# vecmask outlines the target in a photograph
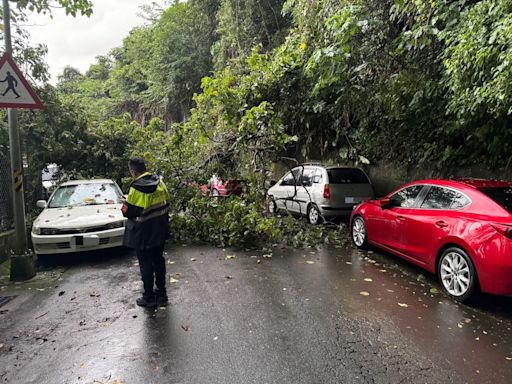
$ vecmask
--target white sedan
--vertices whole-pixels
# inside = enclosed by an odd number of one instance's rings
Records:
[[[35,254],[55,254],[95,250],[122,246],[125,222],[121,209],[123,198],[122,191],[114,181],[105,179],[97,180],[88,180],[72,181],[64,183],[55,190],[48,202],[42,200],[37,202],[37,206],[44,209],[33,224],[31,236]]]

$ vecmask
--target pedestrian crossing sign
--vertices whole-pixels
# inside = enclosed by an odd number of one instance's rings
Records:
[[[43,109],[44,107],[41,101],[34,91],[17,66],[12,57],[9,53],[4,53],[0,60],[0,108],[16,108],[39,109]]]

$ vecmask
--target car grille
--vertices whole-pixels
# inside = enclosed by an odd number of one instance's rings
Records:
[[[109,244],[108,243],[110,242],[110,238],[102,238],[100,239],[99,240],[99,245]]]
[[[56,243],[56,244],[59,249],[67,249],[71,248],[71,246],[69,242],[59,242],[61,243]]]
[[[79,234],[95,232],[99,232],[108,230],[113,229],[108,225],[101,225],[103,226],[99,226],[81,229],[82,230],[74,229],[58,230],[57,235],[74,234]]]

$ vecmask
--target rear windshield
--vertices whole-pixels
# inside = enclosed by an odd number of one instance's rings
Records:
[[[496,202],[507,210],[507,211],[512,212],[512,187],[500,187],[496,188],[480,188],[480,190]]]
[[[334,168],[330,169],[327,169],[328,177],[330,184],[369,184],[369,181],[366,175],[362,171],[358,169],[342,168]]]

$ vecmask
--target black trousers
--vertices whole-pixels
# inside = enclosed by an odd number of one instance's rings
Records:
[[[154,285],[156,285],[158,295],[166,295],[166,266],[164,256],[163,258],[164,245],[162,245],[157,247],[136,251],[139,262],[140,270],[144,288],[144,296],[152,296],[155,294],[154,289]]]

